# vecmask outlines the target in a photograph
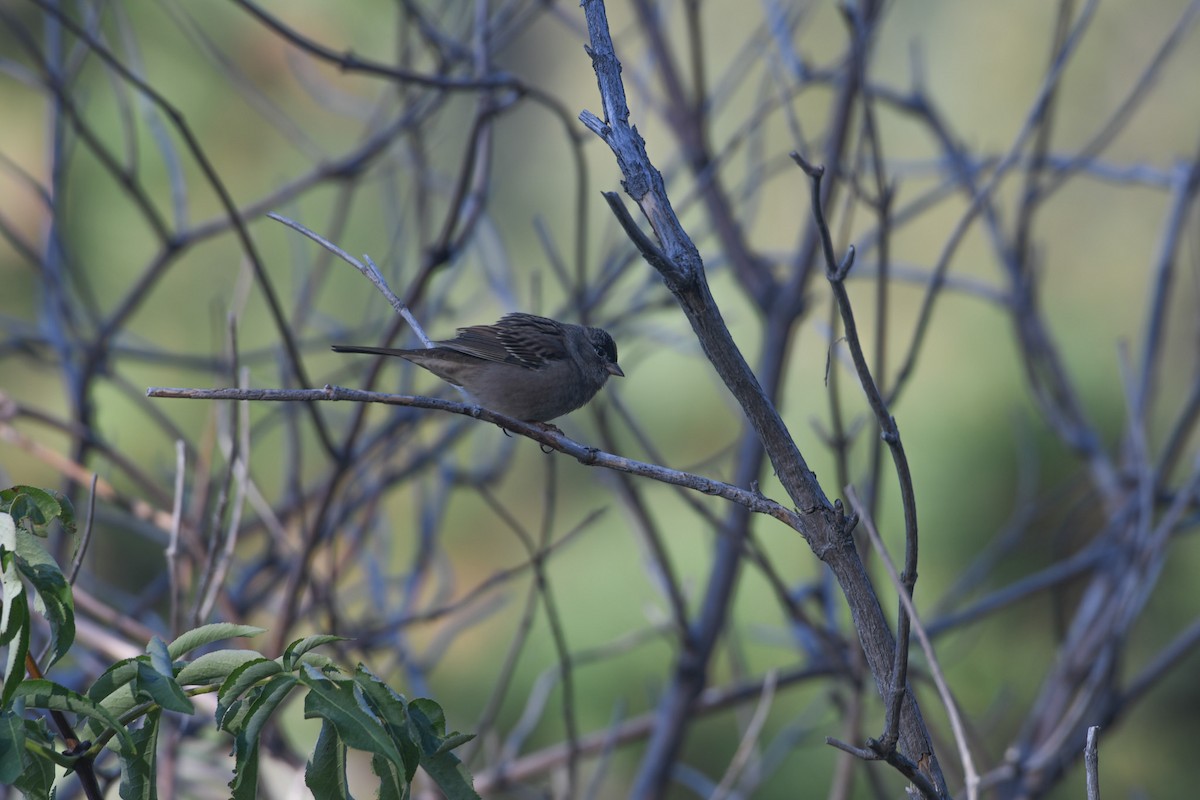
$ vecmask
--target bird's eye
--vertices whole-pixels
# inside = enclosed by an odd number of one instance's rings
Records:
[[[610,340],[606,341],[600,341],[595,344],[595,350],[597,355],[606,360],[613,363],[617,363],[617,353],[615,344]]]

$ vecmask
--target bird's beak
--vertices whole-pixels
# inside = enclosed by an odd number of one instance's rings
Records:
[[[619,366],[619,365],[614,362],[610,362],[605,365],[605,369],[609,374],[620,377],[626,376]]]

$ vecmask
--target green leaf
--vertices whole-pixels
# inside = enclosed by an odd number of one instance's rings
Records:
[[[20,573],[36,591],[35,609],[45,617],[50,627],[51,658],[47,667],[51,666],[69,651],[75,636],[75,626],[72,590],[58,564],[45,549],[38,537],[19,530],[16,542],[17,563]]]
[[[265,629],[253,626],[227,623],[215,623],[202,626],[188,631],[182,634],[169,645],[168,651],[172,659],[179,659],[189,652],[201,646],[228,639],[242,637],[252,637],[264,633]]]
[[[175,679],[175,670],[166,645],[159,637],[153,636],[147,646],[148,660],[139,660],[135,690],[140,696],[151,700],[164,709],[190,715],[194,712],[193,705]]]
[[[8,710],[0,711],[0,785],[12,785],[24,770],[24,759],[25,736],[24,724],[20,716]]]
[[[0,557],[0,602],[4,603],[0,611],[0,645],[7,644],[21,628],[27,628],[29,623],[27,601],[22,600],[22,605],[18,607],[12,604],[19,598],[24,598],[25,588],[19,574],[18,559],[13,551],[5,551]]]
[[[101,721],[115,733],[116,744],[114,748],[122,757],[131,757],[134,752],[133,743],[128,732],[111,712],[86,697],[50,681],[42,679],[27,679],[21,683],[16,692],[16,697],[23,698],[29,707],[66,711]]]
[[[66,495],[54,490],[53,495],[59,506],[59,511],[58,518],[64,529],[69,534],[73,536],[77,533],[77,525],[75,511],[72,503]]]
[[[447,753],[474,739],[476,734],[454,733],[450,733],[442,742],[435,754]]]
[[[423,699],[416,699],[409,704],[408,709],[410,728],[424,755],[433,755],[440,747],[444,732],[444,713],[440,707],[431,700]]]
[[[278,674],[256,691],[247,713],[241,720],[242,724],[236,732],[234,749],[235,761],[235,776],[231,784],[234,800],[253,800],[257,794],[258,748],[262,729],[280,704],[297,683],[296,677],[290,674]]]
[[[133,683],[134,694],[141,700],[153,702],[164,709],[188,715],[194,714],[194,709],[192,703],[172,676],[166,676],[144,661],[137,661],[137,675]]]
[[[6,553],[2,556],[4,567],[0,575],[1,588],[0,597],[3,607],[0,611],[0,645],[8,644],[3,676],[4,683],[0,695],[0,708],[7,708],[24,679],[30,634],[28,604],[21,580],[17,577],[16,558],[14,554]]]
[[[457,756],[443,748],[445,743],[444,736],[445,721],[443,709],[431,700],[419,699],[411,702],[408,707],[410,722],[414,729],[422,750],[421,766],[434,781],[449,800],[477,800],[478,796],[472,786],[470,776],[465,773]],[[451,734],[452,739],[462,734]]]
[[[322,645],[338,641],[344,641],[346,638],[327,634],[319,634],[294,641],[286,648],[281,660],[285,669],[290,670],[295,669],[301,656],[310,650]]]
[[[408,796],[408,781],[401,775],[396,766],[381,755],[376,754],[372,758],[372,772],[381,779],[377,796],[377,800],[405,800]]]
[[[333,659],[323,654],[311,651],[303,654],[293,666],[293,671],[303,665],[310,666],[321,672],[334,671],[336,672],[341,671],[340,665]]]
[[[76,525],[73,507],[65,495],[26,485],[18,485],[0,492],[0,509],[11,514],[18,526],[36,535],[45,535],[45,527],[55,519],[59,519],[69,533],[74,534]]]
[[[422,759],[422,768],[437,785],[448,800],[480,800],[478,794],[474,791],[470,776],[464,770],[459,759],[451,753],[446,753]]]
[[[229,784],[231,791],[231,800],[257,800],[258,794],[257,786],[258,766],[258,755],[257,742],[254,742],[250,752],[238,754],[236,739],[235,742],[235,760],[234,777]]]
[[[181,667],[176,677],[177,682],[182,686],[211,684],[224,682],[234,670],[252,661],[267,661],[262,655],[254,651],[226,649],[206,653]]]
[[[167,645],[155,634],[148,643],[146,650],[149,657],[151,667],[157,672],[165,677],[173,679],[175,673],[172,658],[168,652]]]
[[[59,769],[51,759],[38,755],[33,755],[28,749],[25,754],[23,771],[13,782],[13,786],[23,794],[27,800],[50,798],[56,781],[59,776]],[[48,734],[39,720],[24,719],[23,731],[26,742],[35,741],[52,748],[54,738]],[[0,786],[5,783],[0,779]]]
[[[338,735],[335,726],[324,720],[312,757],[306,766],[305,781],[314,798],[334,800],[352,800],[346,774],[346,747]]]
[[[137,665],[141,657],[134,657],[116,662],[110,666],[100,675],[87,692],[89,699],[98,703],[111,695],[120,688],[130,683],[137,676]]]
[[[396,746],[377,718],[368,712],[360,701],[360,692],[350,680],[334,681],[310,666],[304,666],[298,676],[301,682],[310,689],[305,698],[305,718],[319,717],[332,723],[337,729],[339,736],[347,745],[360,750],[385,756],[400,769],[404,768],[403,760]]]
[[[226,718],[231,707],[245,692],[264,679],[277,675],[283,671],[282,666],[276,661],[263,658],[250,661],[232,671],[218,691],[218,705],[216,713],[216,721],[219,727],[226,727]]]
[[[43,490],[28,486],[18,486],[0,493],[0,503],[12,516],[18,527],[31,533],[42,529],[58,515],[59,507],[53,496]]]
[[[420,751],[409,729],[407,709],[405,699],[377,677],[364,665],[360,664],[355,674],[354,679],[371,711],[379,718],[398,749],[403,761],[406,781],[411,782],[420,761]]]
[[[139,700],[132,684],[138,675],[139,663],[145,660],[145,656],[123,659],[113,664],[101,674],[88,690],[87,695],[90,700],[106,709],[112,715],[119,718],[136,706]],[[104,729],[103,723],[96,720],[87,720],[82,738],[96,738]]]
[[[119,796],[124,800],[156,800],[157,795],[156,778],[156,750],[162,710],[156,709],[147,713],[141,727],[130,734],[134,744],[135,752],[131,757],[123,758],[121,764],[122,777]]]
[[[0,511],[0,553],[6,551],[11,552],[15,551],[16,543],[16,524],[12,516],[5,511]]]

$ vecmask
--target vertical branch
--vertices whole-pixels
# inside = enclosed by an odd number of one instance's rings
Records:
[[[1084,754],[1087,800],[1100,800],[1098,752],[1097,742],[1099,726],[1089,726]]]
[[[918,543],[917,510],[911,472],[896,422],[871,374],[862,346],[849,297],[844,283],[854,258],[854,248],[850,248],[841,264],[837,262],[821,202],[820,183],[825,170],[809,164],[796,152],[791,156],[811,179],[813,212],[821,238],[826,264],[826,273],[839,307],[847,341],[858,378],[879,426],[882,438],[890,449],[898,480],[905,523],[905,558],[901,581],[905,593],[911,598],[917,577]],[[889,690],[885,695],[889,711],[883,739],[885,750],[895,747],[899,733],[899,717],[907,680],[908,641],[910,620],[906,607],[901,606],[897,628],[897,640]]]
[[[712,366],[741,407],[759,440],[751,446],[763,448],[791,500],[804,512],[803,531],[815,553],[830,566],[846,598],[876,684],[883,696],[891,696],[895,644],[872,586],[849,535],[850,525],[839,504],[831,504],[810,470],[785,425],[737,347],[710,292],[698,251],[678,220],[667,195],[661,174],[651,163],[640,135],[629,123],[629,111],[603,4],[600,0],[586,0],[583,4],[591,44],[588,50],[597,78],[604,111],[604,120],[585,110],[579,119],[611,147],[624,178],[623,186],[644,213],[657,239],[657,245],[642,234],[614,195],[608,195],[610,206],[647,261],[659,272],[668,289],[674,294]],[[899,742],[940,793],[946,785],[914,697],[905,687]],[[677,734],[674,741],[659,740],[648,753],[631,797],[661,796],[680,738]],[[663,702],[683,706],[693,698],[669,696]]]

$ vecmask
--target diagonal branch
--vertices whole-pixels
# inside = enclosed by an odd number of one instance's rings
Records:
[[[580,463],[627,473],[692,490],[707,495],[721,497],[743,506],[751,512],[770,516],[805,535],[806,516],[754,491],[703,476],[619,456],[576,442],[561,433],[538,424],[520,421],[479,406],[427,397],[369,392],[328,385],[321,389],[304,389],[286,390],[225,388],[211,389],[149,387],[146,397],[170,399],[232,400],[290,402],[343,401],[382,404],[435,410],[467,416],[495,424],[504,429],[528,438],[547,448],[576,458]]]
[[[650,161],[641,135],[629,122],[630,113],[602,0],[583,1],[590,39],[589,53],[597,77],[605,118],[583,111],[579,119],[611,148],[623,175],[623,187],[642,210],[659,244],[655,249],[644,248],[645,238],[635,240],[679,303],[710,362],[746,416],[774,467],[775,473],[796,506],[805,512],[801,529],[814,553],[830,566],[846,599],[880,695],[890,694],[896,645],[870,580],[849,534],[854,521],[845,517],[840,502],[832,505],[806,462],[786,426],[735,343],[710,290],[698,250],[682,226],[667,195],[662,175]],[[945,783],[912,691],[906,689],[901,718],[900,745],[940,794],[945,792]],[[645,771],[630,795],[637,798],[659,796],[664,791],[683,733],[675,730],[671,744],[650,751],[659,757],[654,780]]]

